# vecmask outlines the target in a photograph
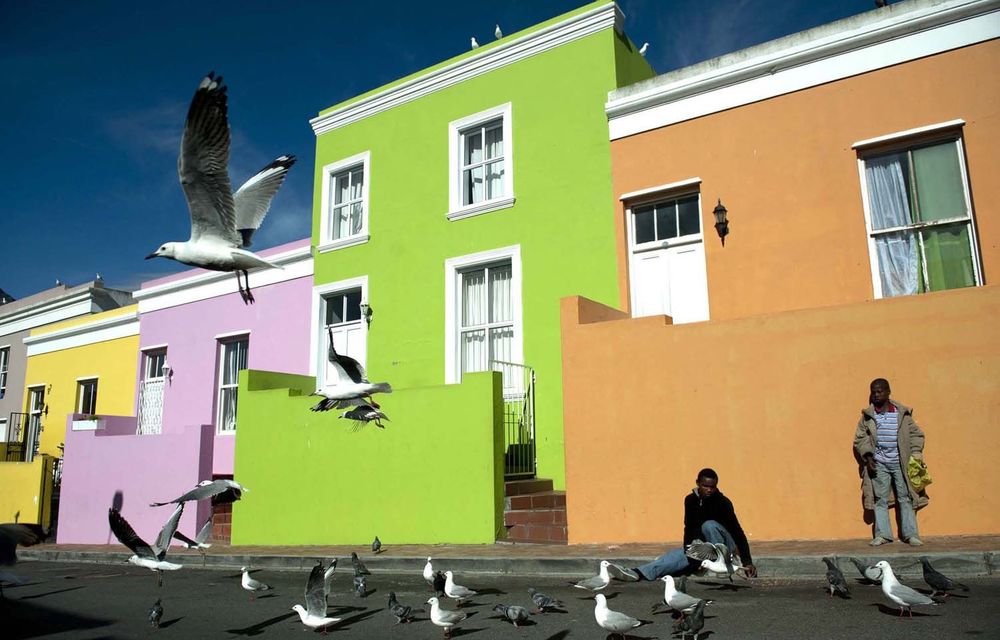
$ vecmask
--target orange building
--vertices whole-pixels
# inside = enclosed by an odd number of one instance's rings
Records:
[[[579,298],[564,299],[562,324],[568,520],[570,543],[680,540],[684,500],[700,467],[712,466],[720,473],[720,487],[734,502],[750,540],[864,538],[872,533],[861,504],[860,481],[851,443],[870,380],[885,376],[899,401],[915,407],[914,420],[926,430],[926,461],[935,482],[927,490],[931,503],[917,514],[922,535],[1000,533],[998,416],[1000,412],[1000,287],[991,281],[1000,270],[1000,156],[995,152],[1000,141],[1000,3],[992,0],[910,0],[689,67],[611,93],[608,103],[620,291],[620,310]]]

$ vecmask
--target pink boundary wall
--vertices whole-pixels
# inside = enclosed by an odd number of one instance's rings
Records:
[[[169,514],[168,507],[150,508],[148,503],[176,497],[202,480],[233,473],[236,434],[216,434],[216,381],[218,366],[218,335],[249,333],[248,368],[309,376],[313,277],[309,275],[253,289],[257,304],[246,306],[236,292],[140,314],[140,351],[137,376],[142,379],[142,350],[165,344],[172,373],[164,393],[161,435],[136,436],[136,417],[107,416],[104,430],[75,432],[67,422],[65,459],[60,500],[57,543],[101,544],[110,542],[107,510],[116,491],[124,492],[123,513],[141,537],[152,543]],[[211,512],[206,501],[196,508],[185,509],[180,528],[189,537]],[[204,270],[194,269],[143,284],[143,288],[203,274]],[[306,239],[259,252],[266,257],[310,244]]]

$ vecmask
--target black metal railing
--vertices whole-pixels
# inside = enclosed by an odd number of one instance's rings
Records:
[[[490,368],[503,373],[504,438],[505,454],[504,472],[507,479],[534,477],[536,469],[534,402],[535,376],[533,369],[523,364],[494,360]]]
[[[25,435],[29,417],[27,413],[13,412],[9,416],[7,426],[7,441],[3,443],[3,456],[1,461],[8,462],[24,462],[26,459],[26,450]]]

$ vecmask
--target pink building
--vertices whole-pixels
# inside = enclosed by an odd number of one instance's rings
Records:
[[[57,539],[58,543],[110,543],[106,509],[116,503],[139,534],[151,542],[169,515],[169,508],[150,508],[148,503],[175,498],[201,480],[232,476],[238,420],[237,373],[248,368],[308,375],[310,367],[310,330],[313,265],[308,238],[260,252],[284,268],[252,272],[250,278],[256,304],[243,305],[234,275],[194,269],[144,283],[133,295],[139,306],[140,342],[134,415],[106,417],[103,429],[92,431],[66,431],[67,456],[64,463]],[[188,504],[179,529],[191,537],[212,512],[206,500],[199,505]],[[215,513],[216,536],[229,539],[228,509]]]

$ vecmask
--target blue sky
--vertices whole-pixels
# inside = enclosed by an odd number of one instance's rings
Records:
[[[99,272],[109,286],[134,289],[144,280],[185,268],[169,260],[142,260],[163,241],[188,239],[189,225],[186,204],[177,179],[176,160],[187,105],[200,79],[211,69],[222,74],[229,87],[232,142],[230,173],[235,187],[279,154],[290,153],[299,157],[254,242],[257,250],[309,235],[315,139],[307,120],[331,105],[466,51],[470,36],[489,43],[496,22],[509,34],[585,4],[582,0],[520,0],[404,2],[209,0],[51,2],[3,2],[0,6],[0,156],[0,286],[18,299],[54,285],[57,278],[70,285],[85,282]],[[660,73],[875,8],[873,0],[621,0],[627,34],[638,44],[651,42],[647,58]]]

